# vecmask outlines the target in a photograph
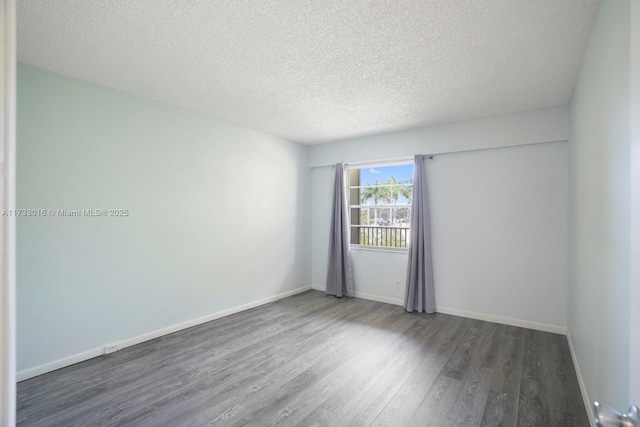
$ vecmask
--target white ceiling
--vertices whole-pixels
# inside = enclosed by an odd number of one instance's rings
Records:
[[[18,60],[23,63],[188,109],[300,142],[313,144],[403,129],[567,104],[571,95],[588,35],[599,6],[599,0],[216,0],[18,0]]]

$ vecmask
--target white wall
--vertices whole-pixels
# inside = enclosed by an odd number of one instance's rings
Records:
[[[21,218],[18,222],[18,370],[25,370],[101,346],[299,288],[310,283],[309,204],[310,174],[307,163],[308,147],[196,114],[25,66],[18,67],[18,207],[47,209],[122,208],[131,211],[126,218]]]
[[[547,141],[568,140],[567,108],[553,108],[374,137],[311,147],[310,164],[317,165],[346,161],[371,160],[406,156],[419,153],[435,153],[439,151],[514,146],[480,151],[438,155],[426,162],[431,195],[436,302],[440,311],[515,319],[539,324],[561,331],[566,324],[567,268],[567,147],[565,142],[525,146],[516,145]],[[401,302],[405,290],[395,288],[395,281],[400,279],[404,288],[407,254],[354,250],[353,255],[356,292],[377,296],[381,300]],[[326,166],[312,169],[313,218],[312,279],[318,285],[325,284],[333,170]]]
[[[626,303],[630,297],[629,278],[630,187],[629,34],[629,0],[604,0],[601,5],[584,57],[570,107],[570,249],[569,330],[572,343],[589,400],[602,400],[624,411],[629,403],[629,313]]]

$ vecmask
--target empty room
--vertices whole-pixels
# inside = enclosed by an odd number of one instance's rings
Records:
[[[640,50],[640,0],[410,0],[404,1],[2,0],[2,222],[2,426],[637,426],[640,397]]]

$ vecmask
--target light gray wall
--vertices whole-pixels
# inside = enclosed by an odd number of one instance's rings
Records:
[[[567,141],[569,135],[567,106],[556,107],[453,123],[337,142],[313,146],[310,152],[310,166],[314,166],[348,162],[365,161],[411,156],[420,152],[426,154],[473,149],[503,147],[541,142],[558,141]]]
[[[515,146],[473,152],[438,155],[426,162],[431,194],[435,281],[437,306],[456,310],[519,319],[562,327],[566,325],[567,283],[567,142],[526,146],[517,145],[545,141],[566,141],[568,137],[567,108],[560,107],[447,125],[312,147],[310,153],[310,164],[319,165],[345,161],[372,160],[451,150]],[[357,292],[373,295],[389,302],[403,299],[407,254],[353,250],[355,284]],[[333,171],[326,166],[312,169],[312,242],[312,276],[314,284],[325,285],[326,265]],[[402,289],[396,289],[395,280],[401,280]]]
[[[628,407],[629,317],[626,302],[629,298],[629,226],[630,156],[629,95],[629,18],[630,4],[628,0],[604,0],[601,5],[587,48],[570,107],[570,251],[569,330],[580,369],[590,400],[600,399],[623,410]]]
[[[30,67],[20,66],[18,72],[18,207],[47,209],[122,208],[131,211],[126,218],[21,218],[18,223],[18,370],[23,370],[110,343],[302,287],[310,283],[309,204],[310,174],[307,163],[308,147],[279,138]]]

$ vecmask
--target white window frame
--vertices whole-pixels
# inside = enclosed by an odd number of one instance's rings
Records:
[[[346,176],[345,182],[348,206],[348,217],[350,234],[353,227],[351,223],[351,211],[355,208],[360,209],[374,206],[363,205],[359,199],[357,204],[353,204],[351,198],[351,190],[357,188],[370,187],[365,185],[353,186],[350,185],[350,171],[377,167],[381,168],[393,166],[412,165],[415,167],[413,158],[401,158],[387,161],[383,160],[368,162],[349,163],[344,166]],[[402,253],[408,253],[408,247],[398,247],[384,246],[366,245],[350,243],[351,248],[357,250]],[[376,208],[391,208],[406,207],[409,211],[408,216],[411,217],[411,204],[391,205],[383,204],[385,205],[377,205]],[[407,238],[408,240],[409,229],[407,227]],[[384,229],[389,227],[379,227]]]

